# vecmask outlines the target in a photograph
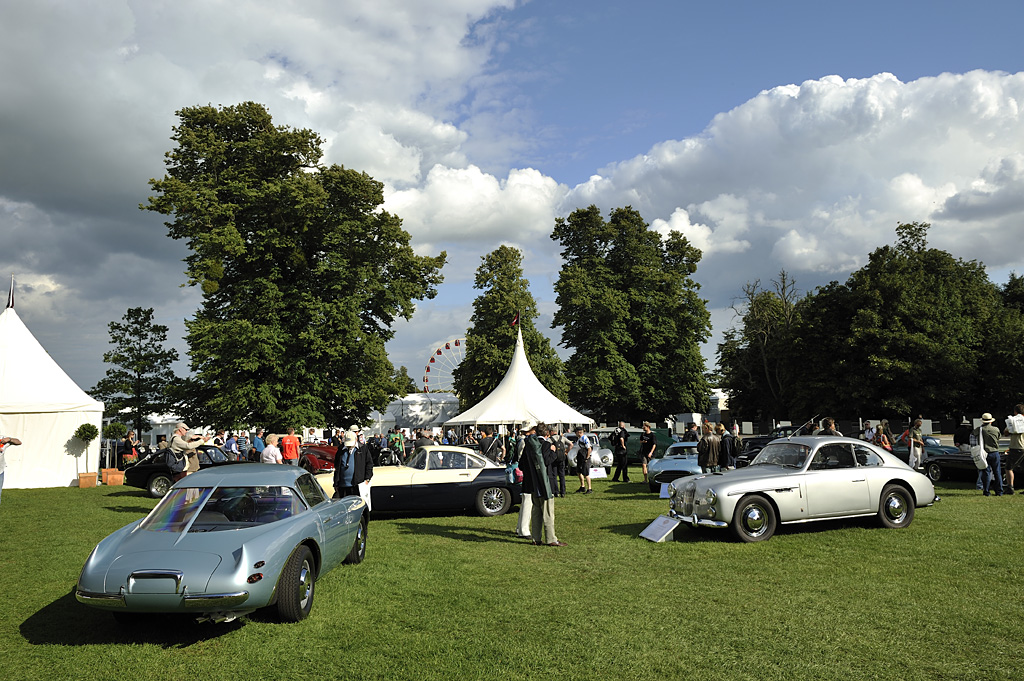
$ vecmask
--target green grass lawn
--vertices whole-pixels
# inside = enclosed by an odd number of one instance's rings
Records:
[[[4,490],[0,517],[0,679],[356,679],[938,679],[1021,678],[1024,674],[1023,495],[984,498],[968,484],[939,483],[941,502],[920,512],[907,530],[883,530],[870,520],[822,523],[786,528],[765,544],[736,544],[726,532],[682,530],[676,542],[653,544],[636,535],[668,506],[640,485],[599,481],[592,496],[574,495],[556,501],[556,528],[566,548],[536,547],[511,537],[516,516],[388,517],[371,521],[366,562],[356,566],[341,566],[319,581],[312,616],[298,624],[280,624],[265,616],[219,625],[163,617],[150,631],[124,631],[107,614],[78,604],[72,593],[81,567],[94,545],[111,531],[147,513],[155,502],[132,488]]]

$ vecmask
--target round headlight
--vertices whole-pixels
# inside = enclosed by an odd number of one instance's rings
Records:
[[[714,505],[717,501],[717,495],[713,488],[709,488],[705,494],[705,503],[710,506]]]

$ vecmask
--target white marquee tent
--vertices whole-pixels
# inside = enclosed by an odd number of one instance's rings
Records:
[[[514,354],[508,370],[499,385],[481,401],[468,410],[447,421],[447,425],[511,424],[521,424],[527,421],[568,424],[593,425],[594,421],[561,401],[546,389],[535,376],[527,358],[520,328]]]
[[[86,394],[49,355],[16,314],[12,301],[0,315],[0,435],[18,438],[23,445],[6,447],[3,453],[6,461],[4,488],[30,488],[68,486],[77,483],[79,472],[97,472],[100,448],[100,437],[93,440],[86,449],[73,435],[81,424],[90,423],[100,429],[104,404]]]

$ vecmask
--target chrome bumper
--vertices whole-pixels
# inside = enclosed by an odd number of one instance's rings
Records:
[[[182,607],[189,609],[213,609],[232,608],[245,602],[249,598],[249,593],[245,591],[215,594],[203,594],[191,595],[186,592],[182,595]],[[90,592],[76,589],[75,596],[78,602],[95,607],[106,609],[119,609],[128,608],[123,591],[115,594]],[[153,594],[145,594],[149,596]]]
[[[694,527],[709,527],[721,529],[727,528],[729,524],[725,522],[715,520],[698,518],[696,515],[685,515],[679,514],[674,511],[670,510],[669,515],[674,518],[686,523]]]

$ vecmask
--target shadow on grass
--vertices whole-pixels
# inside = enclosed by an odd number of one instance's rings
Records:
[[[886,531],[874,517],[866,516],[858,518],[828,520],[777,526],[773,537],[809,535],[838,531],[844,529],[856,529]],[[727,528],[694,528],[681,523],[674,531],[674,542],[681,543],[716,542],[739,543],[731,529]],[[621,535],[638,537],[641,531],[646,528],[647,524],[604,525],[601,529]]]
[[[108,493],[107,497],[144,497],[149,498],[149,493],[145,490],[132,488],[134,489]]]
[[[442,525],[399,522],[395,524],[401,534],[430,535],[461,541],[476,542],[492,542],[523,543],[522,539],[516,538],[510,531],[490,528],[473,528],[455,527]]]
[[[647,483],[641,482],[631,481],[627,483],[610,481],[601,491],[608,494],[623,495],[627,495],[631,497],[640,496],[648,496],[651,494]]]
[[[130,513],[139,516],[147,516],[152,510],[152,508],[137,506],[111,506],[106,509],[108,510],[120,513]]]
[[[110,612],[94,609],[78,603],[72,590],[27,618],[18,628],[24,639],[34,645],[78,645],[148,643],[168,648],[183,648],[198,642],[206,641],[236,630],[244,625],[238,620],[224,624],[197,623],[193,616],[160,614],[142,615],[126,626],[117,622]]]

